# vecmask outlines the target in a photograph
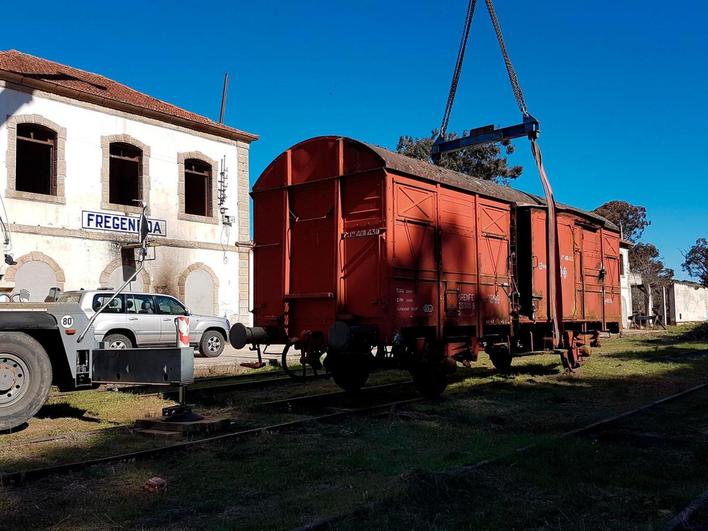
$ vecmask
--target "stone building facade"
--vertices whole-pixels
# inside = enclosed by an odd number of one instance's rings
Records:
[[[116,287],[135,270],[130,245],[137,241],[137,221],[141,202],[147,203],[153,244],[145,270],[130,287],[134,290],[169,293],[182,299],[195,313],[212,313],[249,324],[250,268],[249,213],[249,146],[258,136],[213,121],[151,97],[102,76],[14,51],[0,52],[0,190],[4,199],[0,214],[11,230],[11,253],[17,263],[1,270],[0,290],[14,294],[27,289],[31,300],[44,300],[52,286],[67,290]]]

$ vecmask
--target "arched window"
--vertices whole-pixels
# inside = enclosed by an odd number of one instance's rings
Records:
[[[31,123],[19,123],[17,126],[15,170],[15,191],[27,192],[57,196],[57,133],[46,127]]]
[[[130,144],[119,142],[112,142],[109,147],[109,203],[132,206],[139,206],[139,201],[143,201],[143,151],[139,148]]]
[[[184,163],[184,189],[185,201],[184,206],[186,214],[201,216],[212,216],[212,166],[206,162],[198,159],[186,159]]]

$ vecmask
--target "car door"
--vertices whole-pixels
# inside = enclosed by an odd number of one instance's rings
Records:
[[[176,346],[176,325],[175,321],[178,316],[184,316],[188,313],[185,307],[178,301],[172,297],[161,295],[155,295],[155,300],[157,311],[160,317],[161,323],[161,343]],[[191,336],[190,341],[195,340]]]
[[[126,301],[127,319],[127,326],[134,332],[138,346],[150,346],[160,344],[161,338],[161,316],[156,313],[154,299],[153,295],[139,294],[125,294]]]

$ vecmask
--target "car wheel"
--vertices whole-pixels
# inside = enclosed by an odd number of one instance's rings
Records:
[[[203,356],[211,358],[213,357],[217,357],[223,352],[225,345],[225,338],[223,334],[214,330],[209,330],[202,335],[199,347],[200,352]]]
[[[107,345],[106,348],[111,349],[133,349],[133,344],[130,338],[123,334],[113,333],[109,334],[103,338],[103,342]]]

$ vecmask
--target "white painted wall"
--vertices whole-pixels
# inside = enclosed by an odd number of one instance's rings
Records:
[[[629,317],[632,313],[632,298],[630,278],[630,269],[628,253],[628,249],[624,247],[620,247],[620,258],[623,262],[624,266],[623,272],[620,276],[621,299],[622,305],[622,323],[625,328],[629,328]]]
[[[677,324],[689,322],[695,322],[708,321],[708,288],[691,283],[675,282],[670,289],[671,293],[669,298],[670,304],[670,319],[673,324]]]
[[[39,228],[54,227],[81,230],[81,210],[108,211],[101,209],[101,169],[102,161],[101,136],[127,134],[150,147],[149,171],[150,179],[150,216],[167,220],[168,237],[185,242],[209,243],[223,245],[234,244],[239,233],[238,227],[179,220],[177,153],[199,151],[217,162],[225,156],[229,175],[227,202],[229,213],[238,222],[238,201],[248,202],[248,197],[239,198],[237,184],[238,152],[235,142],[202,136],[168,126],[148,123],[48,97],[29,94],[0,86],[0,190],[3,194],[9,220],[13,224],[31,225]],[[10,198],[6,197],[8,137],[6,123],[7,115],[24,115],[37,114],[65,128],[67,132],[65,148],[66,168],[65,191],[66,205]],[[92,241],[71,237],[48,236],[16,233],[13,237],[13,255],[17,258],[33,251],[39,251],[53,258],[63,270],[66,277],[65,290],[98,287],[99,276],[107,264],[120,256],[119,248],[110,241]],[[165,287],[168,292],[175,292],[177,279],[184,269],[197,262],[206,263],[219,277],[218,305],[220,314],[233,318],[239,311],[239,273],[238,252],[157,247],[157,260],[148,264],[153,290]],[[218,178],[218,168],[214,168],[214,179]],[[108,240],[112,234],[105,233]]]

